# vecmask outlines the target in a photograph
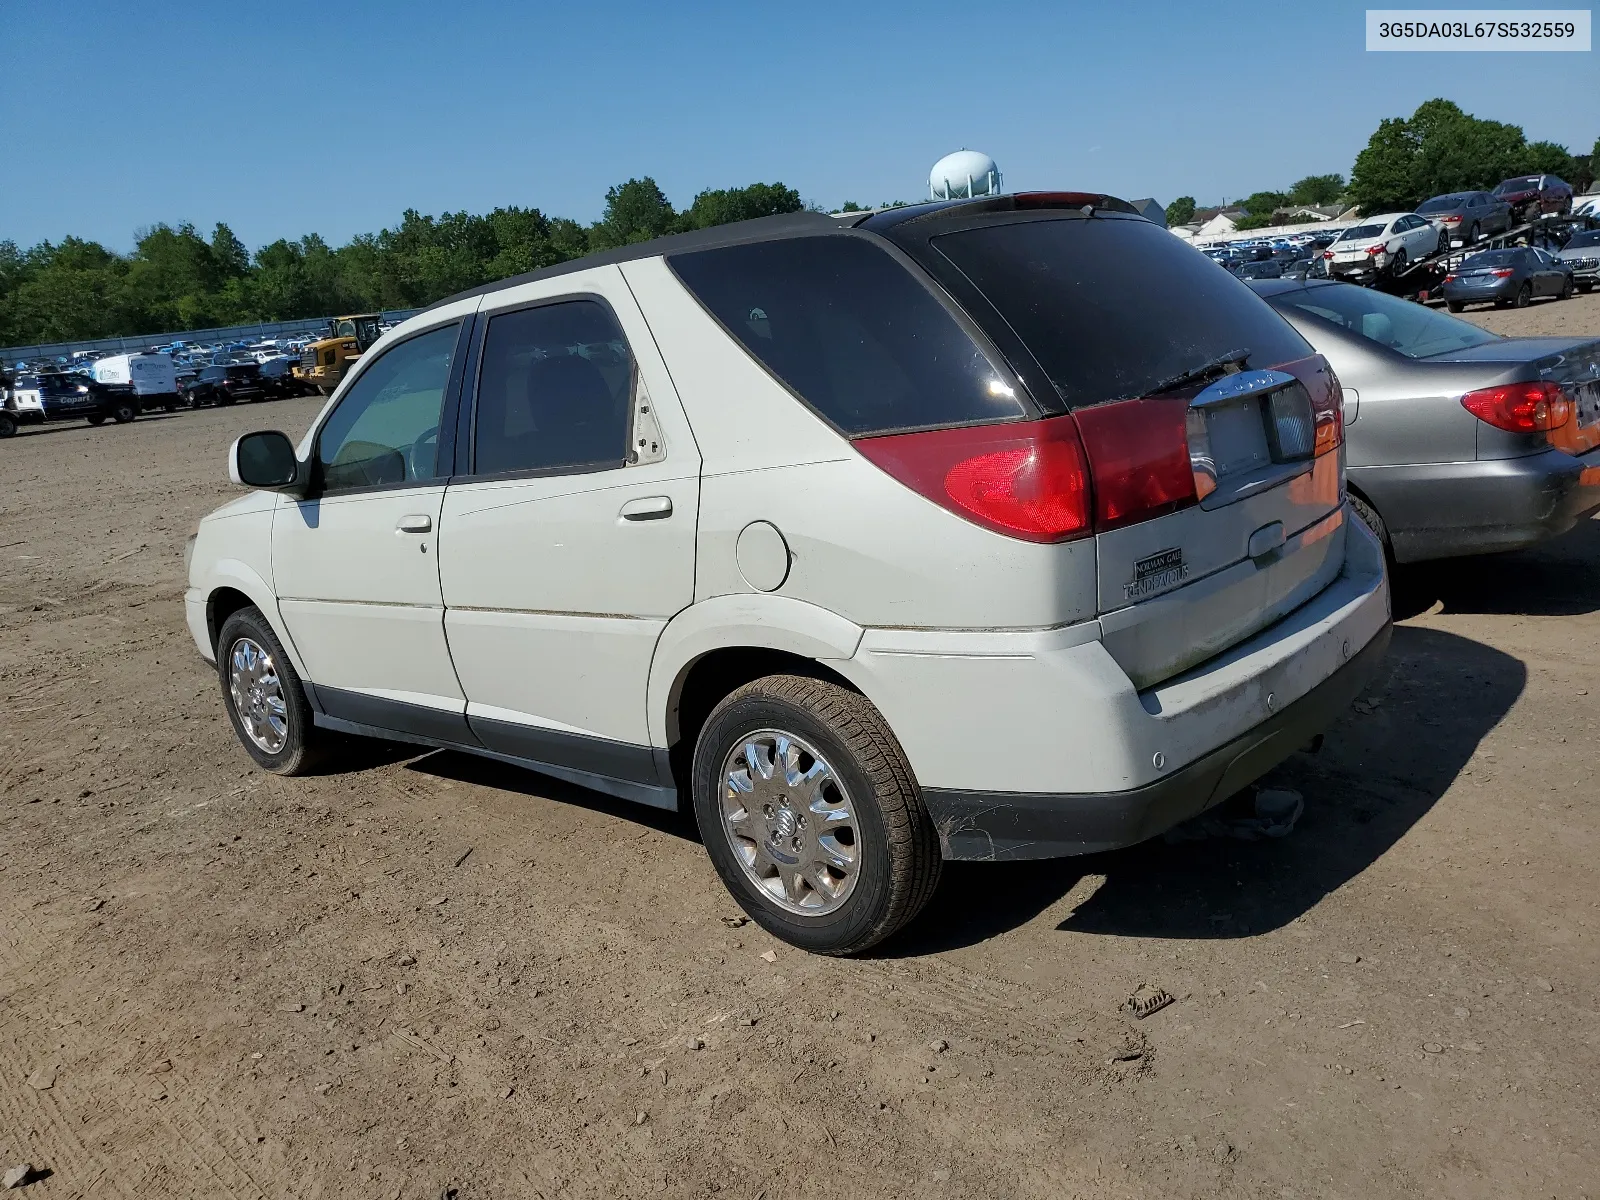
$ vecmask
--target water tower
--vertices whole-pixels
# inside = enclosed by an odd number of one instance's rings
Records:
[[[1002,189],[1002,175],[994,160],[985,154],[974,150],[962,149],[940,159],[932,168],[929,179],[930,193],[933,199],[939,200],[998,195]]]

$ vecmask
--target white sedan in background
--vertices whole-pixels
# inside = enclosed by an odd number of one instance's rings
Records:
[[[1346,229],[1324,252],[1330,278],[1361,276],[1387,270],[1397,274],[1409,263],[1447,249],[1450,235],[1414,213],[1390,213],[1363,218],[1360,224]]]

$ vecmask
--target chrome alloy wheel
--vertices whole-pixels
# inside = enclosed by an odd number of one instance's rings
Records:
[[[279,754],[287,743],[288,716],[280,679],[271,655],[252,639],[245,637],[235,641],[230,651],[229,666],[229,687],[235,711],[244,730],[254,744],[267,755]]]
[[[776,730],[758,730],[744,737],[723,763],[721,810],[727,839],[750,881],[782,909],[804,916],[820,916],[838,909],[850,895],[857,880],[862,854],[862,830],[842,780],[816,749],[797,736]]]

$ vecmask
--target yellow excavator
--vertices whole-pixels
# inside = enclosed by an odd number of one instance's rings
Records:
[[[335,317],[330,319],[327,335],[304,346],[300,363],[293,368],[293,376],[301,384],[326,396],[335,390],[349,368],[380,336],[380,314],[370,313]]]

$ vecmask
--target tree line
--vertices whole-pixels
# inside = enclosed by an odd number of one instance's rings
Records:
[[[1237,202],[1248,215],[1235,223],[1241,229],[1264,227],[1274,222],[1273,213],[1287,207],[1340,204],[1354,206],[1367,213],[1410,210],[1433,196],[1468,190],[1490,190],[1503,180],[1520,175],[1552,173],[1582,191],[1600,174],[1600,137],[1588,155],[1575,155],[1566,147],[1551,141],[1529,142],[1521,126],[1477,118],[1450,101],[1436,98],[1421,104],[1411,116],[1383,120],[1353,164],[1348,184],[1341,174],[1307,176],[1283,192],[1263,189]],[[1189,223],[1198,209],[1193,197],[1185,196],[1166,206],[1168,225]]]
[[[701,191],[683,211],[676,210],[654,180],[645,176],[609,188],[601,220],[588,225],[530,208],[502,207],[483,215],[449,211],[435,218],[407,209],[398,225],[333,247],[317,234],[276,241],[251,254],[226,223],[217,223],[208,239],[190,223],[161,224],[139,232],[132,253],[121,255],[94,241],[71,237],[21,250],[12,240],[0,241],[0,346],[117,336],[422,306],[464,289],[588,254],[656,237],[771,214],[799,211],[803,206],[798,191],[779,182]]]

